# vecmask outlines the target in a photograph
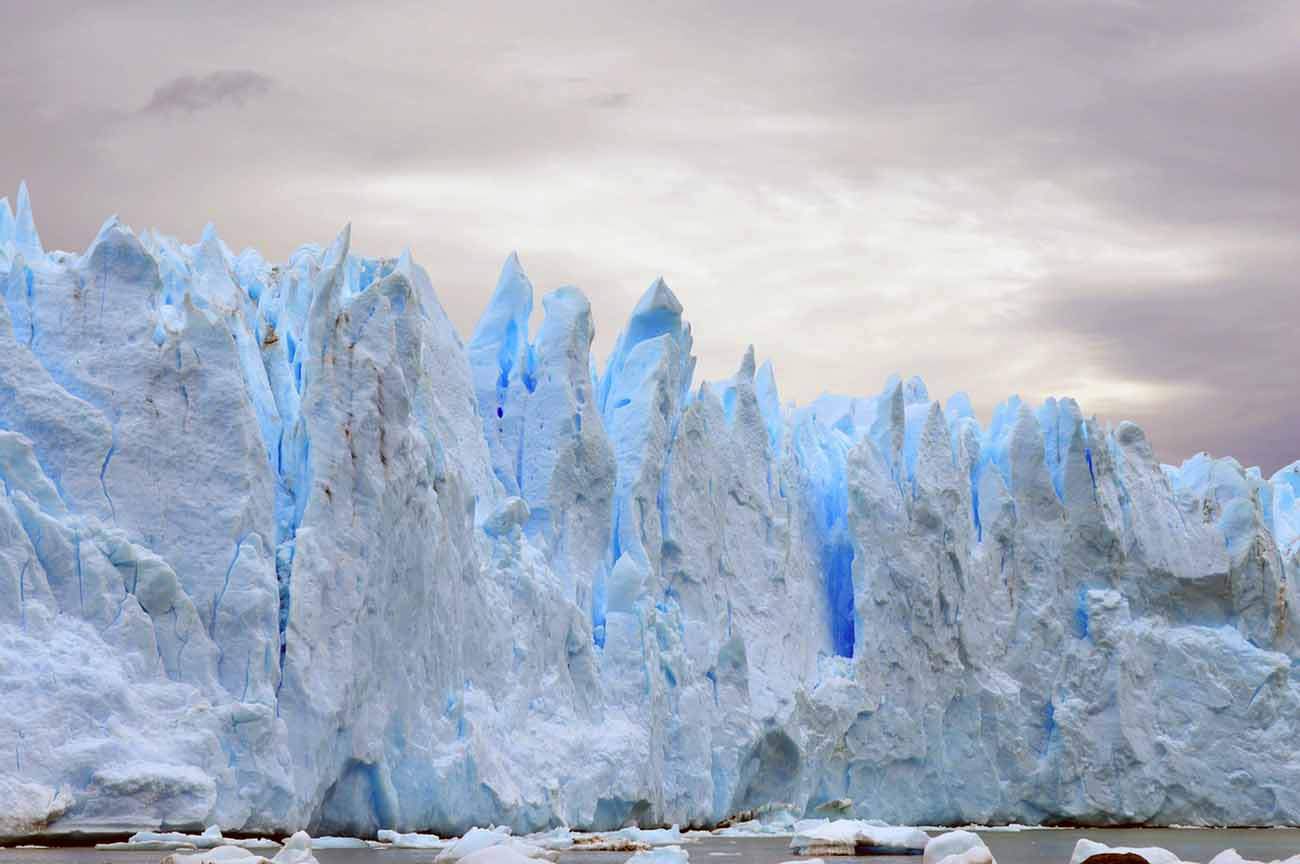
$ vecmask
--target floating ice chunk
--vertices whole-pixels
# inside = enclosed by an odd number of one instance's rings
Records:
[[[312,853],[312,838],[304,831],[298,831],[285,841],[281,850],[271,859],[273,864],[317,864],[317,860]]]
[[[281,845],[278,841],[267,838],[247,838],[243,839],[225,838],[218,827],[214,825],[209,827],[201,834],[193,835],[176,832],[137,832],[126,841],[96,844],[95,849],[102,851],[190,851],[216,848],[220,846],[231,846],[246,849],[274,849]]]
[[[788,811],[780,810],[768,814],[768,818],[737,822],[713,832],[716,836],[731,837],[755,837],[790,836],[795,832],[797,824],[801,821],[814,825],[825,824],[826,820],[796,820]]]
[[[1212,859],[1208,864],[1265,864],[1265,862],[1255,861],[1243,858],[1235,849],[1228,849],[1221,852]],[[1269,862],[1269,864],[1300,864],[1300,854],[1296,854],[1285,859]]]
[[[477,850],[461,859],[464,864],[535,864],[534,859],[520,851],[516,846],[503,843]]]
[[[733,837],[756,837],[765,835],[763,824],[759,820],[755,819],[732,823],[725,827],[717,829],[713,832],[716,836]]]
[[[940,859],[936,864],[997,864],[990,851],[987,847],[983,845],[967,849],[963,852],[946,856]]]
[[[575,840],[573,832],[567,828],[560,827],[549,831],[530,834],[522,839],[544,849],[559,851],[574,847]]]
[[[930,838],[924,832],[912,827],[879,825],[860,820],[835,820],[817,825],[798,829],[791,841],[790,847],[802,855],[908,854],[920,854],[925,848]]]
[[[299,831],[284,841],[283,846],[271,860],[255,854],[238,841],[225,841],[213,847],[192,852],[174,852],[162,859],[161,864],[320,864],[312,853],[312,839],[305,831]],[[209,842],[221,839],[220,831],[212,826],[199,836],[200,842]],[[139,843],[167,842],[163,840],[146,838]],[[274,841],[254,840],[243,843],[266,843]]]
[[[678,825],[674,824],[670,828],[662,829],[643,829],[636,827],[626,827],[608,836],[625,837],[635,842],[643,843],[651,847],[677,845],[686,842],[693,842],[682,834]]]
[[[526,858],[554,860],[558,857],[554,852],[523,839],[510,836],[509,829],[502,827],[494,827],[489,829],[473,828],[462,837],[444,848],[435,859],[439,862],[456,862],[466,858],[481,850],[501,845],[507,846]]]
[[[695,838],[683,834],[677,824],[665,829],[643,829],[633,826],[614,831],[588,834],[580,833],[571,834],[573,848],[589,851],[639,851],[654,847],[694,842]]]
[[[218,826],[213,825],[208,827],[200,834],[196,835],[177,832],[161,832],[145,831],[134,833],[125,843],[97,844],[96,849],[109,850],[161,851],[192,849],[210,849],[222,845],[242,846],[243,844],[225,840]]]
[[[651,850],[641,851],[634,854],[627,860],[626,864],[687,864],[690,855],[681,846],[671,845],[657,847]]]
[[[1098,855],[1134,855],[1151,864],[1182,864],[1181,858],[1169,851],[1158,847],[1112,847],[1085,838],[1078,841],[1071,856],[1070,864],[1082,864]]]
[[[930,839],[923,852],[923,864],[995,864],[993,856],[981,838],[975,833],[963,829],[945,833]]]
[[[635,852],[650,849],[649,845],[615,833],[597,834],[575,833],[573,837],[574,843],[572,847],[575,851],[606,852]]]
[[[378,840],[395,848],[436,849],[446,849],[456,841],[452,839],[444,839],[434,834],[408,833],[402,833],[386,829],[380,829],[377,834]]]
[[[312,838],[312,845],[314,849],[366,849],[371,847],[370,842],[361,838],[342,836],[324,836]],[[381,830],[381,834],[386,833]]]
[[[230,845],[221,845],[212,848],[191,852],[175,852],[163,858],[161,864],[262,864],[268,860],[241,847]]]
[[[439,862],[454,862],[483,849],[506,842],[510,837],[508,832],[499,828],[486,829],[472,828],[462,837],[443,849],[435,860]],[[379,839],[386,839],[382,832]]]

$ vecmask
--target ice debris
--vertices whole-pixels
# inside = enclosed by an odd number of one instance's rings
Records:
[[[299,831],[286,840],[280,850],[270,859],[255,854],[245,847],[225,843],[191,852],[175,852],[163,858],[161,864],[320,864],[312,853],[312,839],[305,831]]]
[[[387,844],[395,848],[424,849],[444,849],[452,845],[456,841],[452,839],[444,839],[434,834],[410,833],[404,833],[386,829],[380,829],[377,833],[377,838],[379,842]]]
[[[194,849],[198,850],[209,849],[224,845],[250,849],[280,847],[280,843],[270,838],[225,838],[217,825],[211,825],[198,835],[173,832],[140,831],[130,836],[126,842],[117,842],[96,844],[95,848],[104,851],[161,851]]]

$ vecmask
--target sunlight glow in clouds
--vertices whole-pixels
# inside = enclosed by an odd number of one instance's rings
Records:
[[[1198,277],[1211,266],[1202,253],[1136,236],[1046,183],[996,201],[957,180],[938,182],[915,176],[883,174],[867,187],[829,176],[796,187],[738,186],[670,160],[616,156],[583,163],[555,161],[486,174],[460,172],[376,176],[361,186],[358,205],[374,209],[360,221],[408,213],[410,231],[431,220],[462,225],[462,235],[479,250],[492,250],[501,236],[513,237],[532,279],[542,292],[568,283],[569,266],[600,274],[597,285],[579,285],[591,294],[603,322],[621,322],[641,289],[658,274],[654,262],[673,261],[666,278],[683,299],[702,356],[700,374],[715,379],[732,374],[747,343],[754,341],[760,356],[776,358],[782,395],[805,403],[825,390],[874,393],[889,371],[924,372],[935,397],[965,388],[962,377],[986,350],[1000,352],[1028,396],[1069,395],[1111,407],[1132,400],[1156,405],[1190,392],[1185,386],[1146,382],[1097,368],[1042,375],[1043,356],[1082,349],[1057,343],[1044,352],[1016,330],[1016,310],[1030,303],[1057,269],[1087,266],[1093,273],[1181,279]],[[780,334],[789,322],[819,311],[826,314],[798,352],[817,361],[810,368],[781,362],[791,349]],[[988,389],[973,394],[984,417],[1006,393]],[[617,332],[608,326],[597,330],[597,357],[604,358]],[[768,344],[731,324],[739,313],[754,324],[753,334],[770,334]],[[456,321],[463,334],[472,331],[476,312]],[[438,261],[424,263],[436,274]]]
[[[357,250],[382,256],[410,246],[462,334],[472,330],[508,252],[516,250],[540,291],[575,283],[592,298],[601,362],[639,294],[659,274],[675,289],[695,329],[702,376],[730,376],[748,342],[775,364],[782,396],[806,402],[823,391],[876,393],[889,373],[921,374],[937,398],[965,389],[982,415],[1005,396],[1076,395],[1086,412],[1143,423],[1162,458],[1175,462],[1202,448],[1274,469],[1300,456],[1300,376],[1294,375],[1296,273],[1300,273],[1300,51],[1300,4],[986,2],[943,9],[903,2],[825,3],[812,10],[774,2],[408,5],[376,11],[333,3],[302,10],[254,3],[184,8],[142,0],[128,4],[20,4],[6,14],[11,44],[0,60],[0,196],[30,180],[42,233],[50,246],[83,249],[108,213],[193,241],[211,219],[231,246],[253,245],[275,261],[303,242],[326,243],[349,221]]]

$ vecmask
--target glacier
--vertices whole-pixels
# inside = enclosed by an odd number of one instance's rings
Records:
[[[1300,461],[1271,476],[1203,453],[1176,467],[1160,464],[1137,425],[1102,426],[1071,399],[1004,402],[984,426],[961,394],[940,404],[919,379],[891,379],[875,396],[825,396],[803,407],[781,402],[772,368],[747,352],[730,380],[696,382],[692,332],[681,305],[662,279],[649,286],[603,364],[593,359],[591,306],[573,287],[547,293],[534,331],[534,288],[512,254],[475,332],[463,343],[411,255],[373,259],[352,252],[349,231],[273,266],[251,249],[235,255],[210,227],[194,245],[108,220],[83,254],[44,250],[25,187],[0,218],[0,837],[108,834],[146,829],[373,835],[380,830],[453,834],[496,823],[521,833],[555,827],[706,826],[774,804],[809,815],[828,802],[891,824],[1300,824]]]

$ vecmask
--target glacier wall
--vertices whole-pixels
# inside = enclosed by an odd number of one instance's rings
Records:
[[[616,826],[629,822],[703,824],[774,801],[805,811],[846,796],[860,816],[915,823],[998,822],[1300,824],[1300,462],[1267,479],[1232,460],[1199,455],[1177,468],[1160,465],[1136,425],[1103,428],[1067,398],[1032,409],[1013,397],[982,427],[961,395],[940,406],[919,380],[893,381],[872,398],[824,397],[803,409],[781,404],[772,371],[747,354],[731,380],[696,384],[690,326],[662,280],[645,292],[604,365],[593,360],[589,302],[571,287],[544,296],[541,328],[530,332],[534,290],[513,255],[468,345],[455,334],[424,271],[410,260],[355,256],[346,229],[329,248],[304,246],[280,267],[227,248],[210,228],[194,246],[108,221],[83,255],[43,251],[25,190],[0,207],[0,836],[116,831],[159,825],[254,831],[462,830],[472,824]]]

